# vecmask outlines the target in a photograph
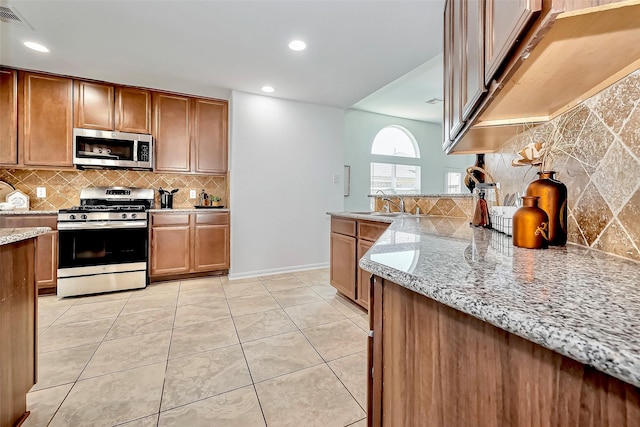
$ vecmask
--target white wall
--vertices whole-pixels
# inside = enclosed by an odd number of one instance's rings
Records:
[[[326,211],[343,211],[343,162],[344,110],[233,91],[230,104],[230,142],[231,278],[246,277],[316,267],[327,266],[329,261],[329,243],[330,219]],[[339,174],[339,183],[333,183],[332,174]]]
[[[444,194],[444,183],[445,171],[449,170],[462,172],[464,177],[464,170],[475,163],[475,155],[445,155],[442,149],[442,134],[441,125],[383,115],[356,110],[348,110],[345,115],[345,133],[344,154],[345,164],[351,166],[351,187],[350,196],[344,198],[344,206],[346,211],[359,211],[370,210],[370,200],[367,196],[370,192],[370,157],[371,145],[376,134],[385,127],[391,125],[399,125],[410,131],[416,139],[421,153],[421,194]]]

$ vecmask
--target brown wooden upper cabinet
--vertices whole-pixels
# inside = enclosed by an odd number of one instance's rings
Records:
[[[542,8],[542,0],[513,0],[509,1],[493,0],[486,0],[485,12],[486,16],[484,27],[484,62],[485,66],[484,79],[485,83],[489,84],[512,48],[517,42],[519,37],[532,22],[536,15]],[[476,0],[468,3],[483,3]]]
[[[159,172],[186,172],[210,174],[223,174],[227,172],[227,143],[228,105],[227,101],[196,98],[164,93],[153,93],[154,119],[154,132],[156,152],[156,163],[155,170]]]
[[[475,153],[495,151],[511,138],[524,130],[557,117],[640,67],[640,11],[640,0],[582,0],[578,1],[552,0],[449,0],[445,3],[444,26],[444,86],[443,147],[446,153]]]
[[[448,1],[445,8],[444,59],[445,90],[444,111],[446,117],[443,124],[443,146],[446,151],[462,130],[465,123],[471,116],[486,90],[486,86],[496,73],[508,53],[517,41],[517,37],[530,25],[535,13],[540,10],[542,0],[524,0],[510,1],[488,0],[464,0],[460,1]]]
[[[79,128],[151,134],[151,93],[147,90],[130,87],[118,86],[102,83],[74,80],[75,90],[75,103],[74,126]]]
[[[17,92],[17,84],[18,80],[17,71],[6,69],[0,69],[0,164],[5,165],[16,165],[18,161],[17,148],[18,119]]]
[[[19,72],[18,91],[21,95],[18,99],[19,123],[18,142],[19,164],[26,166],[72,167],[73,92],[73,81],[67,78],[28,72]]]

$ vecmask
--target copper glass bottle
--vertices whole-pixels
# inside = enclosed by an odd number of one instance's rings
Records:
[[[535,196],[539,197],[538,206],[546,212],[549,220],[548,235],[550,245],[559,246],[565,245],[567,240],[567,186],[554,178],[555,172],[553,171],[538,172],[539,179],[530,183],[526,192],[526,196]]]
[[[548,217],[544,210],[538,207],[538,197],[532,196],[522,196],[523,206],[514,213],[513,220],[513,242],[514,246],[533,249],[548,248],[547,232],[548,224]]]

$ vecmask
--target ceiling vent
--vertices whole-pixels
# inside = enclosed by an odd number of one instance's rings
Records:
[[[0,6],[0,22],[11,24],[22,27],[28,28],[33,30],[33,28],[21,15],[13,6],[9,5],[5,6]]]
[[[437,98],[432,98],[424,102],[427,104],[433,105],[443,101],[442,99],[435,97]]]

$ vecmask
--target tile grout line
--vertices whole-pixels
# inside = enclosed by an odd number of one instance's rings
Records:
[[[225,300],[227,304],[231,316],[231,320],[233,324],[237,339],[241,349],[245,363],[245,365],[251,381],[251,386],[255,394],[262,416],[265,426],[267,426],[266,415],[265,415],[262,403],[258,394],[253,375],[249,366],[244,347],[239,335],[233,314],[230,307],[229,302],[227,297],[226,299],[226,293],[223,285],[223,293],[225,293]]]
[[[174,317],[171,329],[170,331],[169,344],[167,351],[167,357],[165,365],[164,377],[160,394],[160,399],[158,405],[158,410],[157,414],[156,427],[159,426],[161,410],[164,397],[164,392],[166,384],[168,368],[169,364],[172,341],[173,337],[173,333],[175,326],[177,315],[178,306],[182,284],[182,279],[178,283],[178,294],[176,298],[176,305],[174,309]]]
[[[62,400],[51,417],[47,424],[49,426],[72,391],[78,382],[83,373],[93,358],[111,329],[116,320],[119,316],[122,311],[133,294],[131,294],[127,300],[120,310],[119,314],[115,316],[113,321],[111,325],[101,340],[96,347],[94,351],[88,359],[78,376],[71,387],[68,392]],[[75,302],[70,307],[77,305]]]

